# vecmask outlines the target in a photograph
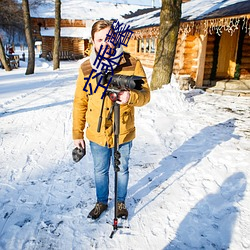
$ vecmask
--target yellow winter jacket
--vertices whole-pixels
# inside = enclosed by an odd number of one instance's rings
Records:
[[[103,99],[101,99],[104,89],[99,86],[96,93],[94,93],[96,82],[95,78],[90,81],[92,86],[93,92],[91,96],[89,91],[87,92],[83,91],[86,80],[83,79],[90,75],[92,69],[89,60],[87,60],[81,65],[76,85],[75,95],[73,105],[73,140],[84,138],[84,129],[87,122],[86,136],[89,140],[103,146],[107,145],[109,148],[114,147],[114,141],[113,124],[114,114],[112,114],[112,119],[107,119],[113,102],[107,96],[105,99],[104,107],[102,115],[102,120],[100,132],[97,132],[98,123]],[[131,141],[135,138],[134,111],[135,106],[139,107],[148,103],[150,99],[150,91],[143,68],[139,60],[137,60],[125,52],[124,53],[120,60],[119,66],[114,70],[114,74],[129,75],[134,75],[143,77],[144,84],[142,86],[142,90],[136,90],[134,89],[130,90],[130,98],[128,103],[124,105],[120,105],[120,125],[119,144]]]

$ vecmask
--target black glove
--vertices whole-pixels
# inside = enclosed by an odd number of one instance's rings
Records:
[[[86,149],[81,147],[80,145],[80,147],[76,147],[72,152],[72,156],[74,161],[77,162],[78,162],[83,158],[86,153]]]

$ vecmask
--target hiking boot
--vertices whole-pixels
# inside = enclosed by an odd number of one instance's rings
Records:
[[[88,218],[94,219],[94,220],[100,217],[101,213],[102,214],[106,209],[107,211],[108,205],[104,204],[100,202],[97,202],[95,206],[90,212],[88,216]]]
[[[117,205],[117,217],[120,218],[127,219],[128,215],[128,211],[127,210],[124,202],[118,202]]]

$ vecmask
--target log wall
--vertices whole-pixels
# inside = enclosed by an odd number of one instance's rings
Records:
[[[177,40],[176,51],[174,63],[173,68],[173,72],[174,74],[178,74],[179,71],[183,68],[184,58],[184,54],[181,52],[184,50],[185,44],[185,36],[179,35]]]
[[[81,58],[85,56],[84,53],[84,52],[88,46],[88,40],[84,40],[75,38],[61,38],[60,52],[61,51],[68,51],[74,54],[77,58]],[[54,37],[42,37],[42,57],[45,58],[49,52],[53,52],[54,41]]]
[[[55,22],[54,18],[31,18],[33,28],[42,27],[44,28],[49,27],[53,27],[55,26]],[[75,20],[65,19],[61,19],[61,27],[86,27],[86,21],[84,20]]]
[[[215,43],[215,34],[211,35],[209,34],[207,37],[207,45],[205,61],[204,73],[204,77],[203,80],[208,81],[209,81],[211,76],[213,64],[214,51]]]
[[[250,79],[250,37],[249,35],[245,35],[242,48],[242,56],[240,68],[240,79]]]
[[[133,56],[140,60],[142,64],[146,67],[152,68],[154,64],[155,56],[155,54],[152,50],[151,52],[151,48],[145,49],[143,49],[147,47],[147,44],[150,45],[153,39],[156,47],[157,40],[155,37],[145,38],[147,37],[143,37],[137,40],[133,39],[130,39],[130,40],[127,47],[123,47],[125,51],[130,53]]]
[[[194,79],[196,78],[197,68],[197,59],[199,50],[198,45],[197,36],[193,35],[184,36],[183,34],[179,34],[177,42],[176,53],[173,68],[173,73],[179,75],[190,75]],[[135,35],[135,39],[131,39],[129,42],[128,47],[125,48],[126,51],[130,53],[141,61],[144,66],[151,68],[154,66],[155,54],[157,47],[157,36],[158,34],[156,28],[155,28],[144,33],[143,29],[136,30]],[[152,40],[153,38],[155,42],[155,49],[153,52],[149,49],[145,49]]]
[[[175,60],[179,60],[179,68],[174,71],[176,74],[181,75],[190,75],[191,78],[194,79],[196,78],[197,68],[197,61],[199,49],[198,42],[198,37],[194,35],[187,35],[184,42],[182,37],[181,42],[179,49],[177,49],[175,57]]]

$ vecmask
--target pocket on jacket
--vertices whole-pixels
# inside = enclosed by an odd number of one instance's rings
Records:
[[[129,108],[127,108],[123,111],[122,112],[121,116],[120,133],[122,134],[127,133],[125,132],[132,130],[130,129],[134,129],[134,113],[133,109]]]

